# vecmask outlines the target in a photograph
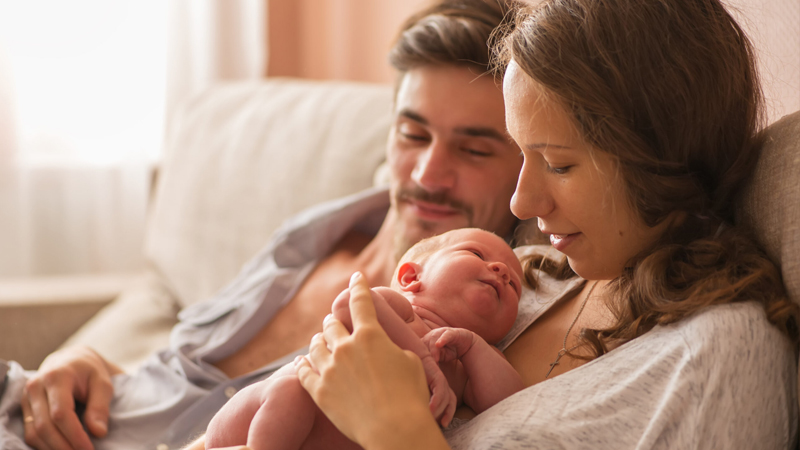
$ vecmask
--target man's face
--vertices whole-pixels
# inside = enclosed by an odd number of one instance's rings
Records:
[[[442,65],[417,68],[407,72],[401,80],[395,101],[394,120],[389,139],[386,156],[392,171],[391,201],[396,220],[396,249],[399,254],[421,239],[457,228],[478,227],[505,237],[517,223],[508,206],[515,188],[522,161],[519,149],[506,133],[502,92],[490,75],[479,77],[477,71],[464,67]]]

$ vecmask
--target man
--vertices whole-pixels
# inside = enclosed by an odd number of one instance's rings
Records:
[[[386,151],[392,177],[390,191],[372,190],[312,208],[289,220],[260,255],[248,264],[236,280],[212,300],[186,309],[173,331],[170,348],[155,355],[135,375],[126,375],[88,348],[68,349],[49,356],[37,374],[28,379],[21,401],[23,421],[0,432],[4,448],[14,448],[14,427],[23,427],[27,444],[42,449],[97,448],[176,448],[203,431],[216,410],[240,388],[264,378],[304,349],[331,309],[331,303],[355,270],[363,272],[372,285],[387,285],[399,256],[419,239],[459,227],[479,227],[510,237],[517,222],[508,208],[522,161],[519,150],[506,135],[502,91],[489,72],[489,36],[508,11],[495,0],[447,0],[409,19],[389,57],[399,73],[394,109],[395,117]],[[83,427],[75,411],[75,403],[84,404]],[[11,374],[5,393],[22,379]]]

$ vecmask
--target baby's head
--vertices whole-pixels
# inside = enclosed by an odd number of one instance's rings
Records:
[[[514,252],[501,238],[489,232],[473,228],[454,230],[420,241],[405,253],[398,264],[391,287],[404,293],[420,315],[420,308],[442,323],[439,325],[469,329],[490,343],[496,343],[507,334],[515,320],[521,292],[522,269]]]

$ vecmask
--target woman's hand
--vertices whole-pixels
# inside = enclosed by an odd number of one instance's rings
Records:
[[[205,435],[201,436],[190,444],[182,448],[182,450],[250,450],[250,448],[246,446],[238,446],[219,448],[212,448],[206,449],[205,442]]]
[[[76,402],[84,403],[83,423],[93,436],[102,437],[107,433],[109,407],[113,394],[111,375],[122,372],[122,370],[104,360],[99,354],[88,348],[68,348],[54,353],[46,358],[35,375],[26,384],[21,401],[25,431],[25,440],[27,444],[40,450],[47,449],[92,449],[93,447],[76,411]]]
[[[428,407],[429,394],[421,362],[413,352],[402,350],[392,342],[378,323],[370,292],[363,276],[357,272],[350,280],[350,308],[354,333],[349,333],[340,321],[329,316],[323,326],[323,333],[312,338],[309,355],[296,359],[295,364],[299,380],[320,408],[340,431],[366,449],[448,448],[446,443]]]

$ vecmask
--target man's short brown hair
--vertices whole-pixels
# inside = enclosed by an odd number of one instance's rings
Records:
[[[403,26],[389,54],[389,62],[401,75],[411,69],[423,66],[444,64],[477,66],[479,73],[491,71],[491,51],[497,38],[496,30],[502,23],[505,27],[512,26],[515,21],[515,11],[522,5],[515,0],[443,0],[409,18]]]

